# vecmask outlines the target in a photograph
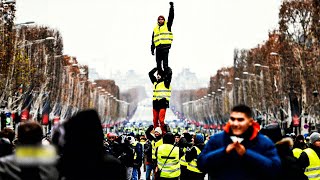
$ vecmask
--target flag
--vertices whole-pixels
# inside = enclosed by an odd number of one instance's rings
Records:
[[[29,114],[32,101],[33,100],[32,93],[28,93],[24,99],[24,100],[21,110],[21,121],[25,121],[29,119]]]
[[[42,115],[42,125],[48,125],[49,121],[50,106],[50,102],[49,99],[47,99],[44,104],[43,106]]]
[[[298,99],[292,90],[291,91],[289,94],[290,102],[291,112],[293,124],[293,126],[298,127],[300,124],[300,120],[299,116],[301,111],[300,110],[299,103]]]

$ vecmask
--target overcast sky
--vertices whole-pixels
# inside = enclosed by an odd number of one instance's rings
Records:
[[[167,18],[169,11],[169,0],[68,0],[17,0],[17,23],[28,21],[34,21],[39,25],[46,25],[59,30],[62,34],[64,45],[64,54],[75,56],[81,64],[86,64],[97,69],[99,73],[104,74],[107,79],[111,73],[119,70],[124,73],[128,70],[133,69],[138,73],[146,76],[150,69],[156,66],[155,57],[151,55],[150,49],[152,32],[158,16],[163,15]],[[219,68],[232,65],[233,52],[234,48],[253,48],[267,40],[269,31],[278,27],[278,16],[281,0],[174,0],[175,6],[175,17],[172,28],[174,39],[169,56],[169,66],[173,69],[173,73],[178,73],[184,68],[188,68],[202,78],[208,78],[216,73]]]

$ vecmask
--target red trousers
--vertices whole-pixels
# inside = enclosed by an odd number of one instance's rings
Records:
[[[166,115],[166,109],[162,109],[158,110],[153,109],[153,122],[154,128],[159,127],[159,123],[160,123],[160,127],[162,131],[162,134],[165,134],[166,132],[165,128],[164,127],[165,113]]]

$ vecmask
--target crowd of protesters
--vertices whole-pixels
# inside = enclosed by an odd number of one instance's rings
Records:
[[[120,134],[110,132],[104,135],[99,117],[95,110],[85,110],[78,113],[69,119],[54,126],[50,136],[44,135],[41,125],[33,120],[20,123],[15,132],[9,128],[4,128],[0,133],[0,179],[9,180],[47,180],[92,179],[139,180],[143,177],[147,179],[196,180],[204,180],[206,175],[211,179],[311,179],[320,179],[320,134],[315,132],[308,137],[292,134],[282,135],[278,124],[271,124],[261,129],[259,125],[253,118],[251,108],[244,105],[239,105],[232,108],[229,120],[223,131],[208,137],[202,133],[172,132],[167,125],[164,133],[160,127],[148,126],[145,131],[136,134],[132,132]]]

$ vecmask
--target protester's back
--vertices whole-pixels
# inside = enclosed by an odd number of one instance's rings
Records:
[[[24,156],[20,156],[16,154],[8,155],[0,158],[0,179],[3,180],[57,180],[59,176],[58,172],[55,166],[54,161],[50,162],[44,162],[39,159],[35,159],[39,154],[36,156],[32,156],[36,150],[40,150],[43,146],[41,145],[42,135],[42,128],[40,124],[34,121],[30,121],[22,123],[18,126],[18,132],[16,152],[18,151],[21,152],[27,147],[29,153],[28,153]],[[55,160],[57,156],[53,156],[51,160]],[[49,160],[49,157],[44,157],[48,160]],[[21,161],[26,160],[28,161]],[[31,155],[30,153],[31,149]]]
[[[103,143],[103,133],[100,120],[96,111],[92,110],[88,110],[80,112],[65,122],[63,125],[65,133],[64,136],[64,143],[61,150],[62,154],[59,164],[59,168],[62,178],[67,180],[72,179],[125,179],[126,172],[124,167],[119,160],[110,155],[105,155]]]

